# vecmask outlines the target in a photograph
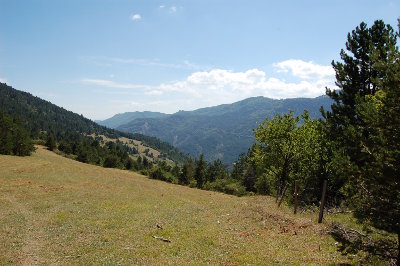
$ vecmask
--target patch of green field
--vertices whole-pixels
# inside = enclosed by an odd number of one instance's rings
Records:
[[[303,214],[293,215],[291,210],[285,207],[277,208],[273,198],[258,196],[242,198],[170,184],[150,179],[132,172],[98,167],[67,159],[40,147],[31,157],[0,156],[0,265],[7,264],[27,265],[36,264],[80,265],[102,264],[139,265],[201,265],[205,264],[220,265],[320,265],[346,263],[357,263],[359,257],[346,257],[338,252],[335,242],[326,232],[325,226],[316,224],[317,215]],[[171,240],[167,242],[152,237],[156,236]]]

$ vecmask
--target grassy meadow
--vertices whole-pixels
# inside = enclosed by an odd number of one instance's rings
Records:
[[[359,256],[343,256],[337,249],[337,243],[326,231],[326,226],[331,218],[327,216],[323,225],[316,223],[317,213],[292,215],[292,210],[285,206],[278,209],[273,198],[261,196],[238,197],[194,189],[150,179],[132,172],[98,167],[74,161],[39,147],[31,157],[0,156],[0,265],[135,265],[301,265],[328,265],[346,263],[357,263]],[[153,236],[170,241],[166,242]]]

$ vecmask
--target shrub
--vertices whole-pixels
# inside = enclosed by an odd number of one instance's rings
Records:
[[[118,165],[119,158],[118,157],[114,155],[111,155],[107,157],[106,158],[103,164],[103,167],[108,168],[116,168]]]

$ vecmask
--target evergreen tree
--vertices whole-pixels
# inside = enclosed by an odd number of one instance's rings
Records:
[[[190,183],[194,178],[194,167],[193,162],[190,158],[188,161],[186,161],[182,167],[182,171],[181,172],[178,179],[178,183],[184,185],[189,185]]]
[[[47,135],[46,142],[45,144],[48,148],[48,150],[53,151],[56,147],[56,142],[54,136],[51,132],[48,132]]]
[[[124,164],[125,168],[125,169],[129,170],[134,169],[134,162],[131,158],[127,158],[129,159],[126,159]]]
[[[82,149],[78,151],[78,154],[76,160],[81,161],[79,162],[87,163],[89,162],[88,158],[88,154],[86,150]]]
[[[17,126],[17,127],[13,135],[14,142],[13,140],[13,142],[14,146],[12,150],[13,150],[13,154],[19,156],[25,156],[30,155],[33,150],[34,152],[34,147],[32,141],[29,136],[28,133],[23,127]]]
[[[245,168],[243,177],[242,184],[246,189],[246,191],[255,192],[256,192],[255,183],[257,179],[254,163],[248,163]]]
[[[109,155],[109,157],[108,155],[104,161],[103,166],[106,168],[115,168],[117,167],[119,162],[119,158],[115,155]]]
[[[240,154],[237,160],[233,165],[233,169],[231,173],[231,176],[233,179],[241,181],[243,179],[244,171],[245,171],[247,158],[245,154],[243,153],[241,154]]]
[[[199,188],[203,188],[204,183],[206,178],[206,170],[207,164],[204,158],[203,154],[202,153],[196,163],[194,178],[196,180],[198,189]]]
[[[228,177],[227,171],[226,170],[220,159],[216,159],[212,164],[210,163],[207,168],[205,182],[213,182],[219,179],[224,179]]]
[[[233,170],[232,170],[231,174],[231,178],[240,182],[246,189],[246,191],[252,192],[256,192],[255,184],[257,177],[256,172],[256,168],[253,155],[256,146],[254,143],[253,145],[248,151],[247,155],[243,153],[239,155],[238,159],[234,164]]]
[[[341,168],[347,169],[347,173],[349,177],[349,187],[352,188],[351,201],[356,209],[356,215],[361,221],[366,221],[376,227],[398,235],[398,246],[397,265],[400,265],[400,171],[399,167],[400,163],[400,110],[399,106],[400,94],[400,54],[396,45],[397,37],[390,25],[385,25],[383,21],[376,21],[371,28],[367,28],[366,24],[362,23],[348,37],[346,47],[350,55],[342,51],[341,56],[343,62],[333,62],[336,73],[337,84],[341,90],[337,91],[327,90],[327,94],[336,101],[331,111],[326,114],[328,129],[332,132],[331,137],[339,146],[343,153],[337,156],[343,157]]]
[[[30,155],[31,152],[34,151],[34,147],[32,141],[29,136],[28,132],[22,127],[21,123],[17,121],[13,121],[11,117],[1,112],[0,113],[0,154],[14,155],[21,156],[25,156]]]
[[[173,168],[171,170],[172,175],[177,178],[179,179],[179,178],[181,171],[180,167],[176,164],[175,164]]]
[[[148,160],[146,156],[143,156],[143,158],[142,163],[144,168],[147,169],[152,167],[152,163]]]
[[[370,29],[364,22],[354,30],[348,34],[346,45],[347,52],[342,49],[340,55],[343,62],[331,62],[336,73],[336,84],[340,90],[327,89],[327,95],[331,97],[335,102],[332,106],[332,111],[326,114],[328,130],[333,141],[338,142],[338,145],[345,148],[343,156],[350,156],[355,164],[349,168],[345,165],[342,166],[348,170],[346,176],[353,176],[357,175],[357,171],[353,166],[362,167],[367,161],[362,150],[362,144],[360,141],[363,134],[369,134],[360,130],[364,125],[364,121],[357,116],[356,111],[357,99],[362,100],[368,95],[373,95],[380,89],[376,81],[382,78],[385,74],[374,66],[373,53],[377,55],[381,58],[387,58],[391,47],[396,46],[396,36],[391,26],[386,24],[382,21],[378,19]]]
[[[138,156],[138,157],[136,161],[138,169],[139,170],[143,169],[143,161],[141,156]]]

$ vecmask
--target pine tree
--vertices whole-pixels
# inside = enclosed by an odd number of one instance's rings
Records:
[[[206,178],[206,172],[207,164],[204,158],[203,154],[201,154],[197,162],[196,161],[196,166],[195,170],[194,179],[196,180],[198,189],[199,188],[203,188],[204,183]]]
[[[400,140],[400,110],[399,106],[400,94],[400,54],[396,44],[398,36],[394,32],[390,25],[385,25],[383,21],[376,21],[371,28],[367,28],[366,23],[361,23],[348,37],[346,47],[351,56],[342,50],[341,55],[343,62],[332,62],[336,72],[337,85],[341,90],[335,91],[327,89],[327,94],[336,101],[332,108],[332,112],[327,112],[327,126],[331,133],[331,137],[341,151],[342,164],[340,168],[346,168],[349,179],[348,185],[352,190],[351,199],[355,208],[356,217],[376,227],[398,235],[398,246],[397,265],[400,265]]]
[[[357,167],[367,163],[364,155],[361,150],[360,136],[368,133],[358,130],[364,125],[364,121],[357,116],[356,111],[357,99],[363,99],[368,95],[374,95],[379,89],[377,82],[385,73],[374,67],[374,63],[371,57],[373,53],[379,54],[380,58],[387,58],[390,47],[396,45],[396,37],[392,27],[386,24],[382,21],[378,19],[370,29],[363,21],[355,30],[348,34],[346,45],[347,52],[342,49],[340,53],[343,62],[331,62],[336,73],[336,84],[340,90],[327,89],[327,95],[332,98],[335,102],[331,107],[332,111],[326,114],[330,134],[333,140],[338,142],[341,146],[346,147],[346,153],[355,160],[357,160]],[[357,174],[349,172],[349,176]],[[355,169],[349,169],[350,172]]]
[[[45,144],[48,148],[48,150],[53,151],[56,147],[56,142],[53,134],[49,132],[48,131],[47,136],[46,142]]]
[[[190,183],[194,178],[194,167],[193,162],[190,158],[190,160],[186,161],[182,167],[182,170],[180,174],[178,179],[178,183],[184,185],[189,185]]]
[[[7,115],[1,112],[0,113],[0,154],[4,154],[21,156],[25,156],[30,155],[33,150],[34,152],[34,147],[32,141],[29,136],[28,132],[25,130],[19,121],[14,121]]]

